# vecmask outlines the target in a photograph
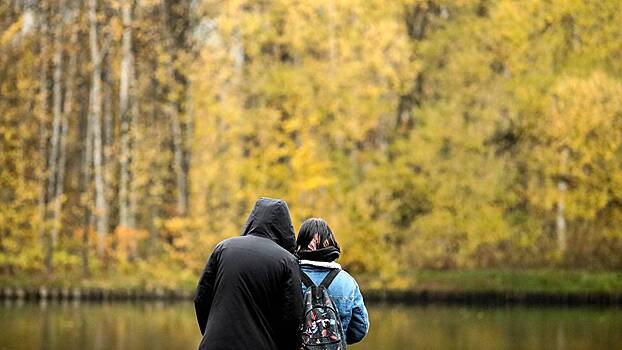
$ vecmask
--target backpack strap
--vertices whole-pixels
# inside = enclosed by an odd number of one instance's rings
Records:
[[[322,285],[325,289],[329,289],[328,288],[332,282],[341,270],[339,269],[332,269],[325,277],[320,284],[321,287]]]
[[[316,286],[315,285],[309,276],[301,269],[300,271],[301,279],[304,285],[308,288],[314,286]]]

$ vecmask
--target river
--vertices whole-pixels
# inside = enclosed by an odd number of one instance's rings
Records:
[[[519,306],[486,308],[482,307],[434,305],[420,306],[373,304],[369,306],[371,320],[371,331],[362,343],[349,347],[354,350],[383,349],[541,349],[545,350],[566,349],[622,349],[622,310],[613,308],[575,307],[525,307]],[[87,349],[195,349],[200,339],[198,328],[195,322],[193,305],[189,302],[167,303],[163,302],[107,303],[48,302],[43,304],[12,301],[0,301],[0,349],[56,349],[60,350]]]

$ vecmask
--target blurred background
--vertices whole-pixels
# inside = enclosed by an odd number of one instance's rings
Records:
[[[296,229],[309,216],[326,218],[343,249],[339,262],[358,280],[366,297],[392,292],[420,305],[370,303],[371,333],[357,349],[610,349],[621,347],[622,314],[613,308],[553,307],[547,303],[621,303],[622,296],[622,2],[618,0],[272,0],[3,0],[0,4],[0,299],[0,349],[159,349],[196,347],[201,338],[190,303],[79,303],[80,291],[120,291],[123,296],[176,290],[189,297],[215,243],[238,234],[255,200],[262,195],[287,200]],[[526,294],[538,307],[487,308],[463,302],[476,300],[486,305],[504,300],[521,300]],[[424,304],[448,294],[463,300],[457,305]],[[45,300],[51,297],[75,301],[58,303]]]
[[[255,200],[261,196],[284,198],[289,204],[296,229],[307,216],[325,217],[344,249],[340,262],[368,288],[409,289],[434,280],[435,271],[471,271],[446,275],[466,286],[484,270],[496,277],[485,283],[503,283],[503,271],[520,271],[558,283],[617,284],[622,260],[622,7],[621,1],[538,0],[521,1],[455,0],[361,0],[265,1],[135,0],[131,1],[7,0],[0,7],[0,273],[4,284],[92,285],[192,289],[214,243],[237,234]]]

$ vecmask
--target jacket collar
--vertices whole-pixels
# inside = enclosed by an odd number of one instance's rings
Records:
[[[335,269],[341,269],[341,265],[333,261],[331,262],[314,261],[310,260],[300,260],[299,263],[301,265],[313,266],[326,268]]]

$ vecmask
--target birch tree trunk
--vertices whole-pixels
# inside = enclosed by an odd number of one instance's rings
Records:
[[[53,211],[53,220],[54,224],[52,227],[52,231],[51,235],[53,238],[55,246],[58,239],[60,229],[62,226],[62,209],[64,189],[65,170],[66,162],[66,149],[68,130],[69,127],[67,117],[68,119],[68,114],[65,109],[62,116],[61,125],[60,144],[57,179],[57,183],[55,191],[55,196]],[[73,97],[67,91],[65,99],[66,98]],[[68,101],[65,105],[70,104]]]
[[[114,165],[113,156],[116,152],[115,145],[113,99],[113,83],[112,50],[113,45],[109,44],[112,42],[112,33],[106,33],[104,40],[104,49],[100,49],[102,80],[102,97],[103,101],[102,112],[103,126],[102,124],[103,150],[102,165],[104,170],[105,196],[107,203],[114,197],[112,192],[114,187],[115,181]]]
[[[97,0],[89,0],[89,23],[90,27],[89,34],[92,67],[91,98],[91,124],[93,136],[93,159],[95,174],[95,195],[97,242],[97,253],[100,258],[104,258],[105,248],[105,241],[108,225],[108,209],[105,194],[106,190],[105,185],[103,159],[102,115],[101,78],[101,54],[98,43],[97,24]]]
[[[136,227],[136,216],[138,205],[138,191],[136,190],[138,185],[134,174],[138,174],[137,165],[134,159],[134,149],[137,138],[137,124],[136,119],[139,114],[139,104],[135,99],[130,106],[130,110],[131,120],[129,132],[129,154],[128,175],[129,205],[128,210],[129,218],[128,223],[130,227]],[[132,66],[131,75],[131,80],[136,82],[136,73],[135,66]]]
[[[52,110],[53,114],[51,144],[48,159],[49,167],[47,185],[47,195],[48,199],[45,204],[45,215],[46,231],[49,226],[49,242],[46,253],[45,262],[46,268],[48,272],[53,272],[53,253],[56,248],[58,239],[57,235],[58,231],[56,218],[52,210],[54,203],[60,199],[56,197],[58,182],[58,157],[60,145],[62,116],[62,28],[63,30],[62,22],[58,22],[54,34],[53,74],[53,101]]]
[[[65,80],[65,92],[63,108],[61,119],[61,129],[57,180],[53,213],[53,218],[54,224],[52,228],[52,237],[58,238],[59,233],[62,222],[62,210],[66,161],[67,156],[66,149],[68,131],[69,127],[68,118],[73,115],[74,89],[74,82],[77,75],[77,55],[71,55],[69,60],[67,76]],[[78,44],[78,33],[76,29],[72,29],[70,43],[73,48]],[[72,22],[76,16],[74,8],[69,15]]]
[[[174,155],[174,166],[176,174],[177,190],[177,210],[179,215],[185,216],[187,212],[187,176],[185,168],[183,135],[180,121],[179,112],[174,108],[170,108],[171,112]]]
[[[48,100],[49,96],[48,81],[48,66],[47,62],[48,48],[48,33],[49,29],[47,21],[47,7],[45,2],[41,2],[39,14],[40,22],[39,32],[40,42],[40,62],[38,99],[39,129],[39,153],[42,166],[39,175],[41,185],[39,197],[38,210],[40,222],[39,237],[39,241],[46,250],[49,243],[45,235],[46,219],[48,156],[47,147],[49,135],[48,126]]]
[[[92,186],[92,177],[93,149],[93,135],[91,123],[91,117],[89,113],[86,113],[85,118],[84,137],[85,143],[83,149],[81,173],[82,173],[82,177],[80,186],[81,198],[81,202],[83,209],[83,231],[81,255],[83,274],[86,278],[90,275],[89,264],[89,236],[91,229],[91,220],[92,212],[91,208]],[[89,95],[89,106],[93,105],[90,101],[93,97]]]
[[[171,127],[173,150],[173,168],[176,176],[177,214],[181,216],[186,216],[188,211],[188,163],[186,157],[186,147],[184,133],[185,127],[180,117],[183,115],[184,98],[186,98],[187,84],[187,80],[183,73],[175,66],[178,58],[177,52],[185,50],[187,32],[183,28],[180,32],[180,21],[184,21],[182,13],[184,6],[189,5],[188,1],[176,2],[166,0],[161,2],[163,17],[163,21],[165,44],[166,49],[171,53],[170,60],[168,64],[168,73],[170,77],[171,85],[167,88],[174,91],[171,98],[166,102],[165,110],[171,121]]]
[[[120,72],[119,113],[119,118],[121,126],[120,144],[121,142],[120,159],[119,207],[119,226],[130,228],[134,228],[134,214],[130,209],[130,175],[132,144],[131,134],[132,124],[132,116],[130,112],[130,88],[132,77],[133,54],[132,53],[132,3],[127,1],[123,4],[122,13],[123,30],[122,43],[122,56]]]
[[[104,158],[105,168],[113,164],[109,160],[113,154],[114,138],[114,122],[112,106],[112,68],[110,65],[111,59],[109,55],[111,50],[108,51],[102,58],[103,86],[103,132]]]

